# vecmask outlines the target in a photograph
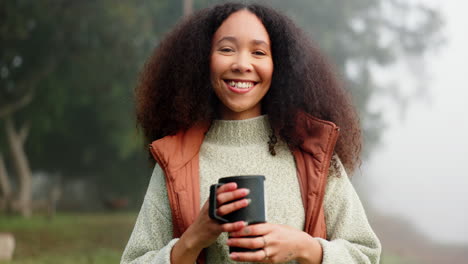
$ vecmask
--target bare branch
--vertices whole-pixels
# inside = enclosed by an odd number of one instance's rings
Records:
[[[22,126],[20,130],[18,135],[20,140],[23,145],[26,139],[29,134],[30,128],[30,122],[26,121]]]
[[[23,96],[22,98],[15,102],[4,105],[0,110],[0,118],[3,118],[9,115],[13,114],[13,113],[29,104],[32,100],[34,94],[33,89],[30,89],[28,93]]]
[[[184,16],[190,15],[193,11],[193,0],[183,0],[183,12]]]
[[[0,189],[3,197],[6,198],[10,196],[12,191],[11,184],[10,184],[8,175],[5,164],[4,159],[1,152],[0,153]]]
[[[11,116],[9,115],[7,115],[5,119],[5,128],[6,130],[7,140],[17,140],[17,134],[15,130],[15,126]]]

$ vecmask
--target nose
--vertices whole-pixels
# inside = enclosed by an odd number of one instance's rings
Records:
[[[234,72],[250,72],[254,69],[253,68],[252,64],[250,60],[249,54],[241,53],[237,55],[231,66],[231,70]]]

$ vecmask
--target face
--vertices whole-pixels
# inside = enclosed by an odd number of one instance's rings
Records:
[[[215,33],[212,42],[211,59],[210,63],[211,77],[211,82],[215,92],[222,103],[219,110],[222,119],[237,120],[251,118],[261,115],[261,100],[270,88],[273,71],[273,64],[270,40],[268,33],[259,18],[252,13],[246,10],[241,10],[230,15],[221,25]]]

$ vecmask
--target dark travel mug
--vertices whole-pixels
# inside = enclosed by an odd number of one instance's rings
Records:
[[[210,186],[209,209],[209,216],[214,219],[222,223],[230,223],[238,221],[245,221],[249,224],[263,223],[266,222],[265,194],[264,187],[265,175],[244,175],[242,176],[234,176],[221,178],[218,180],[218,184],[214,184]],[[222,216],[217,215],[216,211],[218,206],[217,205],[216,193],[218,188],[224,184],[231,182],[236,182],[239,189],[240,188],[246,188],[250,190],[249,194],[241,199],[247,198],[252,200],[248,206],[235,211],[229,214]],[[236,252],[255,251],[258,249],[251,249],[230,247],[230,252]]]

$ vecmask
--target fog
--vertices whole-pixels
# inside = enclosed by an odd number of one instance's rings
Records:
[[[358,186],[366,186],[364,191],[369,204],[380,213],[397,215],[406,219],[430,238],[439,242],[468,244],[468,169],[468,87],[466,82],[468,74],[468,14],[468,2],[451,0],[447,1],[421,0],[424,4],[438,7],[445,19],[444,37],[446,42],[439,50],[428,55],[424,64],[427,74],[422,82],[429,91],[428,96],[413,100],[403,118],[396,104],[378,99],[373,102],[375,109],[382,109],[389,126],[384,130],[383,141],[380,148],[372,153],[371,158],[363,163],[362,171],[353,179]],[[387,78],[397,80],[401,88],[410,93],[417,85],[410,76],[412,72],[403,67],[396,67],[391,71],[386,70]]]

